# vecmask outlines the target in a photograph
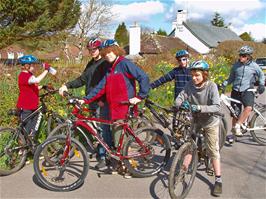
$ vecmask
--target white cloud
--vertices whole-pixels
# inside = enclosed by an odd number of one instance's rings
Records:
[[[231,29],[239,35],[245,32],[250,33],[251,33],[251,36],[257,40],[255,41],[260,41],[264,38],[266,38],[266,24],[261,23],[258,23],[254,24],[247,24],[239,28],[235,27],[230,27]]]
[[[120,22],[123,21],[147,21],[149,20],[151,16],[165,12],[164,11],[164,5],[159,1],[147,1],[145,2],[133,3],[125,5],[121,5],[117,4],[112,7],[112,14],[113,12],[116,16],[116,20]]]

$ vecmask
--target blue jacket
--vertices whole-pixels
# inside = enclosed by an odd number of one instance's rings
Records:
[[[121,104],[122,101],[128,101],[130,98],[137,97],[141,99],[145,98],[148,94],[149,88],[149,79],[145,72],[128,60],[123,57],[118,57],[118,59],[114,62],[110,71],[106,75],[92,91],[84,98],[87,104],[100,98],[101,96],[106,95],[106,100],[109,105],[110,109],[111,119],[123,119],[126,117],[128,110],[128,104]],[[139,84],[139,91],[136,95],[136,84],[135,80],[137,80]]]
[[[186,68],[182,67],[176,67],[165,75],[161,77],[157,80],[151,83],[150,86],[153,89],[158,87],[165,83],[173,80],[174,78],[175,80],[175,99],[178,95],[183,89],[186,83],[192,79],[190,74],[190,70]]]

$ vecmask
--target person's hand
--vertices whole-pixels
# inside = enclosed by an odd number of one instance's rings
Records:
[[[257,89],[257,91],[260,95],[261,94],[265,91],[265,86],[263,85],[259,85]]]
[[[225,89],[228,83],[229,82],[225,80],[221,85],[223,89]]]
[[[140,100],[142,99],[140,99],[136,97],[129,99],[130,104],[136,104],[142,101]]]
[[[81,105],[85,103],[85,100],[78,100],[79,104]]]
[[[97,103],[99,107],[103,107],[104,106],[104,102],[102,101],[100,101]]]
[[[49,71],[49,70],[51,66],[51,65],[47,63],[44,63],[42,64],[45,70]]]
[[[64,92],[67,92],[68,90],[66,86],[67,85],[62,85],[59,89],[59,94],[62,96],[64,96]]]
[[[201,110],[200,105],[196,105],[192,104],[191,107],[192,114],[193,113],[197,113],[201,112]]]
[[[190,103],[186,100],[184,101],[183,101],[180,107],[181,110],[190,110]]]

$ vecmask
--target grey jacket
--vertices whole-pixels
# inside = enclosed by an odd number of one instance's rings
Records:
[[[261,69],[258,64],[257,64],[252,60],[245,64],[244,64],[240,62],[239,61],[234,64],[231,70],[230,75],[227,81],[224,82],[225,85],[233,83],[233,90],[240,92],[242,92],[250,88],[253,88],[257,80],[259,81],[259,85],[264,85],[265,83],[265,77],[262,70]]]
[[[195,122],[200,123],[202,127],[206,126],[209,126],[216,122],[217,122],[218,117],[219,116],[214,114],[220,112],[220,100],[218,91],[217,87],[215,83],[211,81],[207,81],[205,85],[201,88],[197,88],[192,82],[193,81],[189,81],[185,86],[183,91],[179,94],[175,101],[177,107],[181,106],[182,102],[186,100],[191,104],[200,105],[201,111],[202,112],[193,115],[193,120],[194,118]]]

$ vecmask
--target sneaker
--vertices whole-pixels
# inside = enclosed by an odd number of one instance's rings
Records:
[[[227,140],[229,144],[233,144],[235,141],[235,136],[233,135],[229,135],[226,137],[226,141]]]
[[[237,124],[232,128],[232,132],[235,136],[242,137],[243,135],[241,131],[240,125],[238,124]]]
[[[99,161],[95,166],[96,169],[99,169],[105,167],[106,165],[105,159],[100,159]]]
[[[222,184],[223,183],[219,182],[216,181],[214,185],[213,191],[213,195],[216,196],[220,196],[222,193]]]
[[[124,175],[124,178],[128,179],[132,178],[132,175],[128,172],[127,171]]]

